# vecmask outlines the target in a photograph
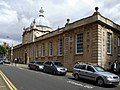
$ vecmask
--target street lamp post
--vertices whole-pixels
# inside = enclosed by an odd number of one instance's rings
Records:
[[[7,38],[11,39],[11,43],[12,43],[10,50],[10,60],[12,65],[13,63],[13,41],[8,35]]]
[[[11,62],[13,65],[13,44],[12,42],[11,51]]]

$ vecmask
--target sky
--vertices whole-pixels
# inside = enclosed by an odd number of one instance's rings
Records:
[[[0,42],[4,42],[2,41],[12,44],[12,43],[15,45],[22,42],[22,38],[23,30],[24,27],[29,27],[32,21],[39,16],[39,11],[42,6],[45,12],[44,13],[45,18],[50,22],[51,27],[55,30],[59,27],[64,27],[65,23],[68,21],[65,21],[69,18],[71,23],[72,22],[73,22],[92,15],[95,11],[94,7],[99,7],[99,10],[98,10],[103,16],[108,18],[118,24],[120,24],[120,0],[0,0]]]

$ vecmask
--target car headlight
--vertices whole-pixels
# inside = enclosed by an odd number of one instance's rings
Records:
[[[67,71],[67,68],[65,68],[65,71]]]
[[[107,76],[108,81],[109,80],[113,79],[113,77],[111,76]]]
[[[43,69],[43,66],[39,66],[40,69]]]
[[[57,71],[61,71],[61,68],[57,68]]]

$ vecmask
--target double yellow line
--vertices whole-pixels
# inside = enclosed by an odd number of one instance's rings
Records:
[[[0,74],[3,79],[6,83],[10,89],[11,90],[17,90],[17,89],[10,81],[0,69]]]

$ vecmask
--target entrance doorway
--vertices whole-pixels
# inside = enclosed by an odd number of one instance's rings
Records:
[[[27,53],[25,53],[25,64],[27,64]]]

